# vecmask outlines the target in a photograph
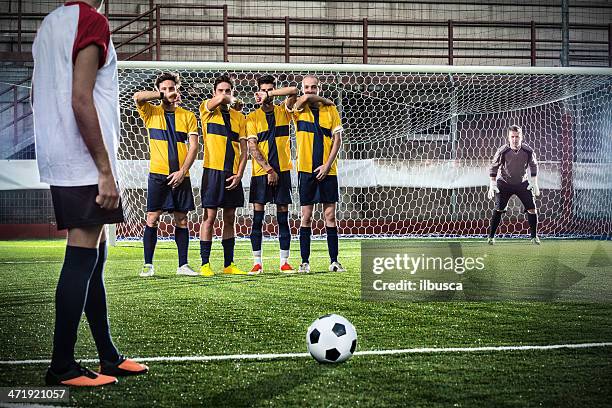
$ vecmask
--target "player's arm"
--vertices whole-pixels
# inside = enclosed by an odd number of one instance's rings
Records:
[[[487,195],[488,199],[493,199],[496,193],[499,193],[499,189],[498,189],[496,181],[499,168],[501,165],[501,161],[502,155],[505,149],[501,147],[495,154],[489,169],[490,183]]]
[[[231,190],[237,187],[242,179],[247,162],[248,157],[247,150],[247,138],[240,138],[239,142],[240,144],[240,159],[239,166],[237,174],[233,175],[226,180],[230,183],[226,188],[227,190]]]
[[[165,98],[164,93],[159,91],[140,91],[134,93],[133,98],[135,102],[138,106],[141,106],[148,102],[156,100],[161,100]]]
[[[323,97],[313,94],[304,94],[298,98],[295,102],[294,107],[293,105],[294,110],[301,111],[306,104],[312,104],[321,103],[328,106],[334,105],[333,101]]]
[[[228,95],[217,95],[207,100],[206,104],[206,108],[210,113],[214,110],[219,106],[223,104],[228,105],[232,103],[234,98]]]
[[[73,68],[72,99],[72,106],[78,128],[85,144],[95,164],[99,174],[98,185],[98,195],[95,202],[103,208],[110,209],[117,208],[119,203],[119,195],[112,171],[108,152],[105,145],[94,101],[93,93],[100,59],[100,49],[96,44],[91,44],[78,52]]]
[[[540,196],[540,190],[538,182],[538,174],[539,168],[535,153],[536,152],[531,152],[530,159],[528,165],[530,169],[531,180],[528,188],[532,190],[533,194],[536,196]]]
[[[320,180],[324,179],[328,174],[334,161],[336,158],[342,143],[341,132],[337,132],[333,134],[333,140],[332,145],[328,159],[326,163],[318,167],[314,171],[316,174],[316,179]]]
[[[299,91],[297,87],[282,87],[284,88],[275,89],[267,92],[261,91],[255,92],[255,99],[257,103],[261,103],[265,102],[269,99],[274,97],[283,96],[287,97],[285,103],[288,109],[292,109],[294,103],[297,98]],[[291,101],[290,106],[287,102]]]
[[[254,160],[265,170],[268,175],[268,184],[273,186],[277,184],[279,176],[274,169],[264,157],[258,146],[257,139],[252,137],[248,138],[248,143],[249,151]]]
[[[189,133],[189,148],[183,164],[179,170],[170,174],[167,178],[169,180],[167,184],[172,187],[176,187],[182,183],[187,173],[193,164],[196,158],[199,147],[198,140],[199,137],[197,133]]]

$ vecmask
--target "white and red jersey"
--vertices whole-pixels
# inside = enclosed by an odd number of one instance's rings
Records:
[[[66,3],[46,16],[37,33],[32,49],[34,59],[33,88],[32,96],[36,154],[41,181],[56,186],[81,186],[98,184],[98,171],[79,131],[72,107],[72,94],[73,66],[79,52],[93,43],[100,48],[100,60],[93,95],[101,130],[115,178],[117,179],[116,166],[116,156],[120,131],[118,78],[116,53],[110,37],[110,31],[107,19],[91,6],[83,2],[73,1]]]

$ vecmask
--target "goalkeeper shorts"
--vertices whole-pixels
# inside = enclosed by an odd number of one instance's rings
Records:
[[[316,174],[314,173],[299,172],[299,184],[300,206],[311,205],[319,203],[334,203],[339,201],[339,190],[337,176],[333,175],[329,175],[320,181],[316,179]]]
[[[99,225],[120,223],[124,222],[122,204],[120,199],[118,208],[114,209],[103,209],[95,201],[98,194],[98,184],[94,185],[68,187],[50,186],[50,188],[56,221],[58,230],[95,226]]]
[[[495,195],[495,210],[504,212],[510,199],[513,195],[517,195],[524,207],[525,211],[537,208],[536,207],[532,192],[527,188],[529,184],[525,181],[517,185],[508,183],[498,179],[497,182],[497,186],[500,192]]]
[[[289,171],[279,172],[279,178],[276,186],[272,186],[268,184],[268,175],[257,176],[253,176],[250,183],[249,200],[250,203],[254,203],[265,204],[270,203],[278,205],[288,205],[292,203],[291,194],[291,172]]]

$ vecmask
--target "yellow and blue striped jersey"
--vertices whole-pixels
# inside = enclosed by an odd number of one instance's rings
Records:
[[[293,115],[296,131],[298,170],[300,172],[312,173],[314,169],[325,163],[328,160],[333,142],[333,134],[343,130],[338,110],[335,106],[329,106],[321,105],[317,108],[313,108],[306,104],[301,111],[295,111]],[[337,159],[333,162],[328,175],[337,175]]]
[[[247,138],[257,138],[258,147],[264,157],[278,174],[279,172],[292,170],[289,128],[291,118],[291,114],[286,108],[284,103],[278,105],[274,105],[274,110],[266,112],[259,108],[248,114],[246,121],[246,130]],[[258,176],[267,175],[267,173],[256,160],[252,160],[252,176]]]
[[[206,105],[208,100],[204,100],[199,107],[204,146],[204,152],[203,167],[237,174],[240,160],[240,139],[246,139],[246,120],[243,114],[233,109],[226,111],[222,110],[220,106],[216,107],[213,111],[209,111]]]
[[[178,106],[174,112],[166,112],[161,105],[154,105],[148,102],[141,105],[137,105],[137,110],[144,123],[149,135],[150,159],[150,173],[168,175],[179,170],[184,163],[188,150],[186,142],[189,134],[198,134],[197,121],[195,114]],[[189,176],[189,172],[185,175]]]

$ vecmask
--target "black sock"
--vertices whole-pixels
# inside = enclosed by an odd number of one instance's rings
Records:
[[[55,326],[53,342],[53,349],[51,363],[51,370],[59,374],[66,371],[75,363],[74,354],[78,328],[87,296],[88,284],[98,258],[98,249],[77,247],[67,245],[64,261],[58,282],[55,295]]]
[[[493,210],[492,218],[490,224],[489,237],[492,238],[495,236],[496,232],[501,220],[502,214],[503,213],[496,210]]]
[[[85,306],[85,312],[100,359],[108,361],[118,361],[119,357],[119,353],[111,338],[107,307],[106,296],[103,273],[107,254],[106,241],[99,245],[97,262],[94,268],[89,284]]]
[[[326,227],[327,238],[328,250],[331,262],[337,262],[338,258],[338,238],[337,227],[330,227]]]
[[[205,265],[205,264],[209,263],[210,253],[211,253],[212,241],[200,241],[200,245],[201,265]]]
[[[311,227],[300,227],[300,254],[301,252],[302,263],[309,263],[311,235],[312,233]]]
[[[261,251],[262,246],[262,242],[263,232],[262,233],[264,214],[265,216],[265,211],[254,211],[252,226],[251,234],[250,236],[252,248],[253,251]]]
[[[537,213],[533,214],[529,213],[527,213],[527,217],[530,228],[530,232],[531,238],[535,238],[537,235],[537,231],[538,217]]]
[[[153,260],[153,257],[157,240],[157,228],[153,227],[145,226],[143,241],[144,252],[145,264],[152,264]]]
[[[281,250],[289,250],[291,241],[291,234],[288,219],[288,212],[277,212],[277,221],[279,228],[279,241]]]
[[[224,267],[228,267],[233,262],[234,254],[235,239],[233,236],[232,238],[224,239],[222,241],[223,250],[224,254]]]
[[[184,265],[188,263],[189,234],[188,228],[184,228],[175,226],[175,242],[177,246],[178,251],[179,267]]]

